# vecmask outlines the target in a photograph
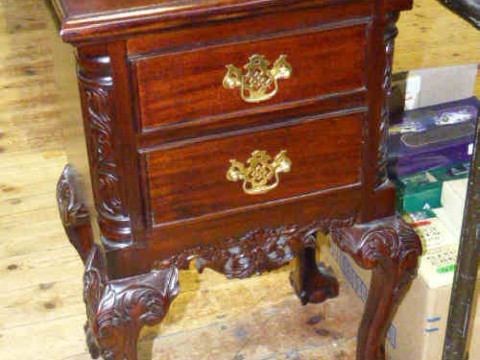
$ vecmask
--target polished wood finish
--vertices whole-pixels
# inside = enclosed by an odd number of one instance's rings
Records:
[[[298,250],[295,260],[296,262],[294,268],[290,275],[290,282],[300,300],[303,306],[309,303],[321,303],[328,299],[337,297],[339,294],[339,283],[335,276],[329,273],[327,269],[321,265],[317,265],[315,246],[307,246],[308,242]],[[313,239],[313,242],[317,239]]]
[[[56,182],[67,160],[61,134],[77,135],[85,152],[85,141],[82,131],[83,123],[76,129],[68,127],[71,120],[82,117],[77,103],[73,113],[59,107],[58,98],[65,95],[78,102],[75,70],[71,68],[74,77],[69,81],[70,91],[58,91],[54,86],[51,34],[59,40],[58,33],[49,30],[51,19],[43,6],[44,0],[5,1],[0,9],[3,18],[2,53],[0,64],[2,84],[0,101],[3,114],[0,162],[2,180],[0,200],[0,281],[3,285],[0,297],[0,315],[2,326],[0,341],[0,359],[33,359],[37,360],[66,359],[90,359],[82,334],[86,316],[81,294],[81,276],[84,266],[69,243],[59,219],[54,196]],[[161,326],[147,327],[141,332],[139,342],[139,359],[163,360],[169,357],[176,360],[198,360],[214,356],[216,360],[229,360],[238,355],[250,360],[270,358],[299,357],[303,359],[352,360],[355,356],[355,334],[363,305],[340,274],[340,296],[324,303],[302,307],[293,294],[288,281],[288,266],[274,272],[240,281],[226,279],[223,275],[207,270],[200,276],[194,269],[180,272],[181,288]],[[435,1],[416,0],[414,10],[402,13],[398,23],[399,35],[395,41],[394,71],[470,63],[480,58],[477,30]],[[65,58],[71,54],[71,47],[65,44],[62,52]],[[70,155],[69,159],[80,174],[79,164]],[[475,95],[480,96],[480,81],[476,81]],[[239,332],[248,336],[238,338]],[[73,139],[69,136],[69,147]]]
[[[226,20],[240,17],[264,15],[275,11],[288,12],[297,9],[309,9],[313,7],[322,7],[336,2],[336,0],[302,0],[293,2],[284,0],[269,1],[261,0],[249,1],[215,0],[191,2],[182,0],[173,2],[164,0],[127,0],[123,1],[109,0],[99,1],[91,0],[80,2],[73,0],[50,0],[54,15],[60,29],[62,37],[69,42],[78,42],[115,37],[123,37],[153,31],[178,27],[188,24],[216,21],[220,18]],[[411,9],[412,0],[386,0],[385,3],[387,11]]]
[[[70,165],[66,165],[57,183],[57,191],[56,195],[59,211],[64,228],[70,242],[74,246],[83,262],[85,263],[93,245],[93,236],[91,223],[89,214],[78,185],[78,177],[74,168]]]
[[[336,187],[360,183],[362,130],[364,114],[356,114],[342,117],[300,122],[296,124],[285,123],[273,129],[222,138],[204,142],[186,143],[178,146],[156,149],[147,153],[145,166],[149,193],[145,198],[155,225],[166,222],[197,217],[208,214],[290,197]],[[273,157],[282,150],[286,150],[286,154],[292,163],[289,173],[281,174],[278,187],[264,194],[248,195],[242,190],[242,181],[237,182],[227,181],[226,174],[232,158],[245,162],[254,150],[264,150]],[[316,165],[317,159],[322,160]]]
[[[399,304],[417,274],[418,258],[422,253],[422,245],[418,236],[412,228],[399,217],[389,217],[366,224],[345,228],[334,227],[331,231],[332,239],[340,248],[351,256],[357,264],[366,269],[373,270],[371,283],[359,332],[357,352],[357,360],[378,359],[385,359],[385,341],[388,328]]]
[[[208,267],[237,279],[276,269],[296,257],[291,283],[303,304],[321,302],[338,294],[338,283],[332,275],[316,266],[314,236],[315,232],[332,233],[334,240],[363,266],[376,269],[375,279],[359,336],[357,360],[382,360],[385,331],[415,270],[421,244],[408,226],[394,216],[394,190],[384,175],[384,148],[393,42],[398,11],[412,6],[409,1],[356,0],[343,2],[308,0],[295,2],[225,1],[158,3],[136,0],[113,2],[109,0],[82,3],[60,0],[52,2],[63,38],[76,45],[78,77],[90,171],[71,176],[73,169],[69,166],[59,183],[59,204],[62,214],[72,208],[88,209],[89,218],[83,210],[78,223],[63,215],[64,227],[74,235],[69,238],[86,264],[85,295],[88,320],[86,330],[93,357],[101,354],[107,359],[137,360],[136,343],[141,326],[161,322],[177,290],[176,274],[195,258],[199,272]],[[292,78],[280,80],[278,93],[269,101],[253,104],[242,101],[237,90],[223,89],[222,82],[228,63],[241,68],[255,52],[264,55],[272,62],[284,53],[293,69]],[[245,195],[241,183],[228,181],[226,174],[232,158],[245,163],[255,150],[266,150],[272,158],[284,149],[292,162],[290,172],[282,173],[278,187],[263,195]],[[67,207],[69,196],[81,205]],[[78,202],[84,198],[93,198],[93,204]],[[188,36],[199,29],[197,38]]]
[[[85,326],[88,347],[92,358],[97,359],[100,355],[106,360],[137,360],[137,343],[141,328],[146,325],[152,326],[161,322],[165,316],[172,301],[178,293],[178,271],[174,268],[163,270],[155,270],[143,275],[112,281],[108,279],[106,272],[106,263],[102,257],[102,253],[98,245],[92,245],[92,249],[86,261],[84,280],[84,299],[87,309],[87,322]]]
[[[227,116],[233,112],[252,112],[257,108],[291,102],[300,103],[329,94],[342,93],[364,87],[366,33],[365,24],[321,31],[317,31],[291,35],[286,34],[260,39],[248,39],[249,42],[203,48],[196,51],[188,51],[136,58],[133,63],[133,73],[138,86],[139,127],[144,131],[150,131],[156,127],[168,124],[196,120],[203,117]],[[231,64],[242,68],[252,54],[263,54],[271,63],[284,53],[293,70],[291,78],[280,81],[278,93],[267,103],[250,104],[243,101],[237,89],[227,89],[220,85],[226,73],[226,65]]]

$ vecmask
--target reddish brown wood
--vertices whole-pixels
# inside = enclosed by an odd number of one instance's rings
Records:
[[[81,2],[74,0],[50,0],[55,18],[64,40],[72,42],[89,41],[114,37],[134,36],[143,33],[178,27],[188,24],[210,22],[214,22],[220,19],[227,20],[244,17],[264,15],[274,12],[290,12],[296,9],[309,9],[313,7],[323,7],[339,0],[301,0],[297,1],[275,0],[243,0],[239,1],[225,0],[198,1],[194,2],[183,0],[172,1],[162,0],[106,0],[100,1],[90,0]],[[406,10],[411,8],[412,0],[387,0],[386,5],[389,10]]]
[[[83,262],[85,263],[93,242],[93,236],[90,219],[90,215],[82,197],[78,183],[77,175],[74,168],[70,165],[66,165],[58,181],[56,191],[56,195],[60,216],[66,233],[71,244],[74,246]]]
[[[331,231],[332,239],[341,249],[349,254],[363,268],[373,270],[371,284],[363,316],[358,335],[357,360],[385,360],[385,345],[386,333],[400,302],[407,291],[417,271],[418,259],[422,252],[422,246],[419,238],[411,226],[406,223],[399,217],[389,217],[366,224],[345,228],[332,227]]]
[[[360,184],[348,187],[291,198],[274,202],[268,202],[221,213],[210,214],[205,216],[189,220],[176,222],[154,227],[148,234],[147,238],[150,245],[147,264],[153,260],[167,258],[184,249],[198,246],[200,238],[202,244],[212,245],[228,238],[240,238],[247,233],[256,229],[278,228],[286,224],[295,224],[301,227],[307,226],[319,219],[341,219],[357,217],[360,203]],[[131,265],[116,269],[118,274],[130,269]],[[229,228],[224,228],[227,223]]]
[[[118,169],[118,159],[116,139],[116,114],[115,101],[113,95],[113,81],[110,64],[111,60],[103,46],[97,46],[86,49],[79,49],[77,60],[79,85],[84,117],[84,122],[88,151],[93,191],[100,230],[105,240],[118,243],[128,243],[132,242],[131,235],[130,220],[124,205],[125,194],[121,184],[121,179]]]
[[[96,359],[100,355],[106,360],[137,360],[137,342],[141,328],[146,325],[152,326],[161,322],[165,316],[172,301],[178,293],[178,270],[173,267],[160,270],[154,270],[145,274],[119,280],[108,280],[106,265],[100,249],[97,245],[93,245],[86,263],[84,279],[84,299],[87,309],[87,323],[85,327],[87,342],[92,358]]]
[[[207,267],[224,274],[229,278],[243,278],[277,269],[286,264],[300,251],[306,247],[315,247],[315,232],[319,230],[326,232],[331,226],[340,227],[352,223],[352,219],[339,220],[321,219],[303,227],[296,225],[291,225],[270,229],[259,229],[251,232],[239,238],[233,238],[211,245],[200,245],[194,248],[187,249],[165,260],[155,264],[154,268],[168,268],[172,266],[183,269],[188,269],[190,261],[195,258],[197,270],[201,273]]]
[[[312,118],[320,119],[330,117],[335,114],[345,113],[345,109],[364,110],[366,102],[366,89],[360,89],[342,93],[338,93],[321,96],[310,100],[300,101],[303,105],[299,106],[299,102],[292,102],[255,108],[244,115],[233,113],[229,115],[224,114],[214,117],[205,117],[194,121],[182,122],[159,128],[154,131],[144,133],[139,136],[139,147],[146,148],[151,148],[158,144],[165,144],[178,141],[199,138],[211,138],[216,135],[245,130],[262,126],[279,125],[287,120],[291,121]]]
[[[391,95],[391,81],[393,65],[394,40],[398,33],[396,22],[399,17],[399,12],[386,13],[385,17],[386,25],[384,31],[384,50],[385,58],[383,80],[382,88],[383,92],[382,100],[381,119],[379,130],[380,136],[378,149],[378,153],[376,175],[376,186],[380,186],[387,181],[387,171],[386,167],[387,159],[387,143],[390,108],[389,103]]]
[[[138,84],[138,92],[139,126],[143,129],[151,129],[161,125],[194,120],[205,116],[226,115],[233,112],[250,111],[255,108],[295,101],[305,100],[327,94],[342,92],[361,88],[364,84],[366,32],[364,24],[328,30],[295,35],[256,40],[230,45],[208,47],[200,50],[141,57],[134,61],[132,71]],[[226,65],[231,64],[242,68],[249,60],[250,54],[262,54],[272,63],[282,54],[287,55],[287,60],[293,69],[291,78],[280,81],[277,95],[271,100],[257,104],[249,104],[242,100],[238,89],[226,89],[221,85],[226,72]],[[178,83],[178,78],[182,78],[182,83]]]
[[[385,177],[384,160],[393,41],[397,11],[411,7],[411,0],[210,0],[206,1],[124,0],[51,0],[64,39],[75,44],[83,121],[68,128],[84,126],[91,181],[83,167],[78,178],[70,166],[65,169],[57,189],[59,208],[67,234],[86,265],[85,293],[88,321],[86,329],[92,355],[118,360],[136,360],[136,342],[141,326],[160,322],[178,290],[177,272],[196,257],[199,270],[208,267],[239,279],[280,267],[295,257],[296,265],[290,280],[302,303],[318,303],[338,294],[338,281],[315,263],[314,231],[331,232],[338,244],[365,267],[374,269],[374,278],[359,337],[357,360],[382,360],[385,331],[416,268],[420,245],[409,227],[393,216],[395,191]],[[227,90],[221,85],[228,63],[242,67],[255,52],[266,56],[271,62],[284,53],[293,68],[292,78],[280,80],[278,94],[266,102],[252,104],[241,100],[238,89]],[[225,179],[232,158],[245,163],[254,150],[265,150],[273,157],[283,149],[292,161],[292,171],[280,174],[280,185],[264,195],[245,195],[241,183]]]
[[[310,241],[303,244],[297,253],[295,260],[295,265],[294,269],[290,275],[290,281],[303,306],[309,303],[321,303],[328,299],[338,296],[339,292],[339,281],[323,267],[318,265],[315,257],[316,233],[308,234]]]
[[[153,32],[141,36],[129,38],[126,42],[129,55],[138,55],[156,52],[179,51],[186,46],[194,48],[199,48],[218,43],[233,43],[239,41],[245,41],[263,36],[267,33],[271,35],[279,35],[286,32],[293,31],[300,32],[306,29],[323,26],[345,21],[345,13],[348,12],[352,18],[367,18],[370,14],[370,0],[357,0],[359,1],[336,3],[326,3],[320,8],[312,7],[308,12],[303,9],[285,12],[275,12],[257,16],[249,17],[227,22],[214,22],[196,25],[194,33],[187,28],[180,28],[175,31],[159,32]]]
[[[154,224],[196,217],[212,213],[289,197],[340,186],[353,184],[359,181],[361,137],[363,121],[363,114],[355,114],[337,118],[330,118],[293,124],[284,123],[281,127],[267,131],[260,131],[239,136],[230,136],[210,141],[194,143],[190,142],[148,152],[146,156],[147,179],[149,191],[146,201],[150,208]],[[267,193],[258,195],[246,195],[242,188],[242,181],[234,182],[226,180],[226,173],[230,166],[230,160],[235,159],[245,164],[255,150],[264,150],[273,158],[284,149],[292,163],[290,172],[280,174],[280,180],[277,188]],[[316,159],[321,159],[321,164],[316,164]]]

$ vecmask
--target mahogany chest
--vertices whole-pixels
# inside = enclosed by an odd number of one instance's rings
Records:
[[[289,279],[303,304],[321,302],[338,294],[338,281],[315,264],[315,232],[329,233],[338,245],[364,267],[374,270],[372,286],[359,333],[357,360],[383,360],[386,329],[415,272],[422,245],[410,227],[394,214],[395,191],[385,175],[385,145],[395,24],[399,11],[411,8],[411,0],[123,0],[49,0],[62,39],[69,44],[55,47],[69,158],[56,190],[65,231],[85,264],[86,334],[92,357],[136,360],[136,342],[141,327],[161,322],[178,291],[178,270],[186,268],[193,258],[200,272],[207,266],[234,278],[243,278],[277,268],[295,258],[295,268]]]

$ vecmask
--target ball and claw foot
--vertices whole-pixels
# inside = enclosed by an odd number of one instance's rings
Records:
[[[318,266],[316,260],[314,247],[302,247],[295,258],[295,264],[294,269],[290,275],[290,282],[301,302],[304,306],[308,303],[322,303],[328,299],[337,297],[339,293],[339,284],[337,279],[329,273],[327,269],[322,266]]]

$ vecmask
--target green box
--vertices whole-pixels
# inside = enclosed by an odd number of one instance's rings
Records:
[[[441,203],[442,185],[444,181],[460,179],[468,177],[470,163],[460,163],[450,166],[439,167],[420,172],[395,180],[394,182],[397,189],[397,210],[401,213],[413,213],[428,209],[441,207]]]

